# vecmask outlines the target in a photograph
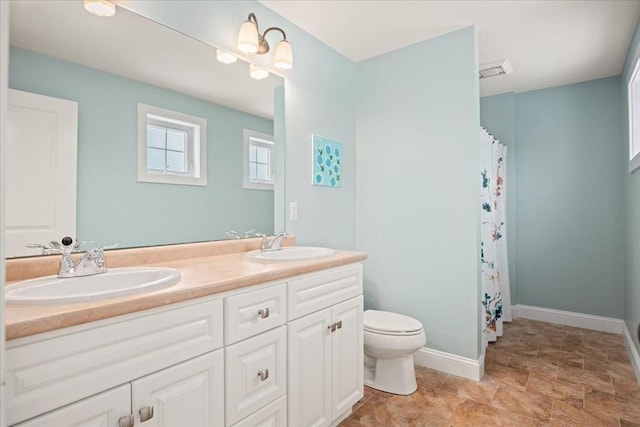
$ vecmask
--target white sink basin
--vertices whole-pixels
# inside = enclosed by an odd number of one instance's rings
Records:
[[[329,248],[317,247],[293,246],[295,247],[284,247],[278,250],[263,252],[259,250],[250,251],[245,254],[246,259],[253,262],[272,263],[310,260],[327,258],[335,255],[335,250]]]
[[[179,282],[182,277],[177,269],[157,267],[129,267],[109,269],[106,273],[96,275],[72,278],[57,278],[57,276],[49,276],[23,281],[6,287],[5,296],[7,304],[15,304],[24,305],[28,304],[47,305],[63,304],[105,299],[120,296],[154,291],[171,286]]]

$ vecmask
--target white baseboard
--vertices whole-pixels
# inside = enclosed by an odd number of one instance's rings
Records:
[[[424,347],[415,352],[413,356],[414,360],[414,364],[444,372],[450,374],[477,381],[481,381],[484,371],[484,355],[478,360],[472,359]]]
[[[625,322],[623,329],[623,336],[626,348],[631,360],[631,363],[634,369],[638,382],[640,382],[640,356],[637,349],[634,344],[632,337]]]
[[[517,306],[512,306],[512,312],[516,312],[517,317],[559,324],[610,333],[623,334],[624,320],[593,315],[530,306],[517,304]]]

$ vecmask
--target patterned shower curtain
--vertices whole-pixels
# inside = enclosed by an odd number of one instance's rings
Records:
[[[484,129],[481,129],[481,176],[482,180],[481,191],[481,271],[483,294],[482,304],[484,308],[484,330],[485,342],[496,341],[503,333],[503,321],[511,321],[511,305],[507,256],[506,229],[505,222],[506,212],[505,208],[506,160],[507,147],[502,144]]]

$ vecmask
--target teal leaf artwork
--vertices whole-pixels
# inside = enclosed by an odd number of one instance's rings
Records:
[[[333,187],[337,188],[342,186],[342,159],[343,147],[341,142],[335,141],[322,137],[316,135],[312,135],[312,185]]]

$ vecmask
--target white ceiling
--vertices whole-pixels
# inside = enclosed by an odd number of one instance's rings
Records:
[[[10,45],[44,54],[138,81],[165,88],[266,118],[273,118],[274,88],[283,85],[283,78],[273,75],[259,81],[250,78],[248,64],[240,60],[233,64],[225,65],[216,61],[216,48],[119,7],[114,17],[100,18],[86,12],[81,1],[20,0],[12,2],[10,10]]]
[[[508,58],[513,66],[515,73],[481,80],[480,87],[482,97],[511,91],[520,92],[601,78],[620,74],[628,47],[640,14],[640,1],[589,0],[581,1],[495,1],[315,0],[260,0],[263,4],[345,56],[356,62],[472,25],[477,27],[480,64]],[[291,42],[295,51],[295,38]]]

